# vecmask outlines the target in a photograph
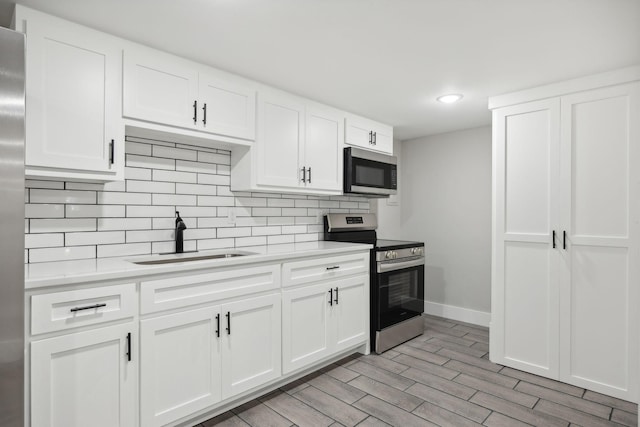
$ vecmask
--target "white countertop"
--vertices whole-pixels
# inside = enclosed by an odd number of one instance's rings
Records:
[[[213,255],[228,252],[253,252],[254,254],[229,258],[181,262],[164,264],[144,265],[136,264],[130,261],[143,261],[157,259],[161,259],[162,255],[150,255],[132,256],[120,258],[106,258],[29,264],[25,264],[25,289],[34,289],[52,286],[74,284],[108,280],[125,279],[156,274],[171,273],[266,262],[273,261],[280,261],[304,257],[323,256],[359,250],[370,250],[373,245],[363,244],[322,241],[309,242],[237,248],[232,248],[183,254],[187,256],[194,256]]]

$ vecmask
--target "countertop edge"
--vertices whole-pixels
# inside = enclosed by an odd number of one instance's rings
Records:
[[[293,244],[274,245],[236,248],[229,248],[225,250],[257,252],[255,254],[224,259],[192,261],[178,263],[151,265],[138,265],[129,261],[138,258],[149,258],[150,255],[54,262],[47,263],[25,264],[25,291],[33,291],[45,288],[66,285],[75,285],[96,282],[135,279],[147,276],[170,273],[191,272],[207,269],[255,264],[278,261],[294,260],[307,257],[324,256],[349,252],[368,251],[374,247],[369,244],[318,241]],[[223,252],[224,250],[200,251],[203,255]]]

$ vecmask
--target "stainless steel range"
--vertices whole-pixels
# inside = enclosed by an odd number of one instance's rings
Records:
[[[376,232],[377,220],[374,214],[327,214],[324,219],[324,240],[363,243],[375,245],[371,252],[370,281],[371,344],[371,348],[377,353],[381,353],[424,332],[424,325],[421,316],[424,309],[424,243],[418,242],[387,240],[378,240]]]

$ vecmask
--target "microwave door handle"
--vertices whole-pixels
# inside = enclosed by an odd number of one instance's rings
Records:
[[[406,261],[394,262],[382,262],[378,263],[377,268],[377,273],[383,273],[391,271],[394,271],[417,266],[424,265],[424,257],[419,257],[421,258]]]

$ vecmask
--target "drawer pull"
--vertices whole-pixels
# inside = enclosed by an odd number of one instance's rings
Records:
[[[339,293],[339,289],[337,286],[335,289],[335,299],[334,301],[337,306],[339,302],[339,296],[338,291]]]
[[[328,301],[330,306],[334,305],[333,304],[333,288],[330,288],[329,293],[330,294],[329,301]]]
[[[327,272],[328,271],[338,269],[341,267],[339,266],[333,266],[331,267],[326,267]]]
[[[227,312],[226,316],[227,320],[227,326],[226,330],[228,335],[232,334],[231,333],[231,327],[230,316],[230,312]]]
[[[99,308],[104,307],[108,304],[104,303],[100,303],[102,304],[97,304],[89,306],[81,307],[70,308],[70,312],[76,312],[86,310]]]
[[[220,338],[220,313],[216,314],[216,322],[217,326],[216,333],[216,337]]]

